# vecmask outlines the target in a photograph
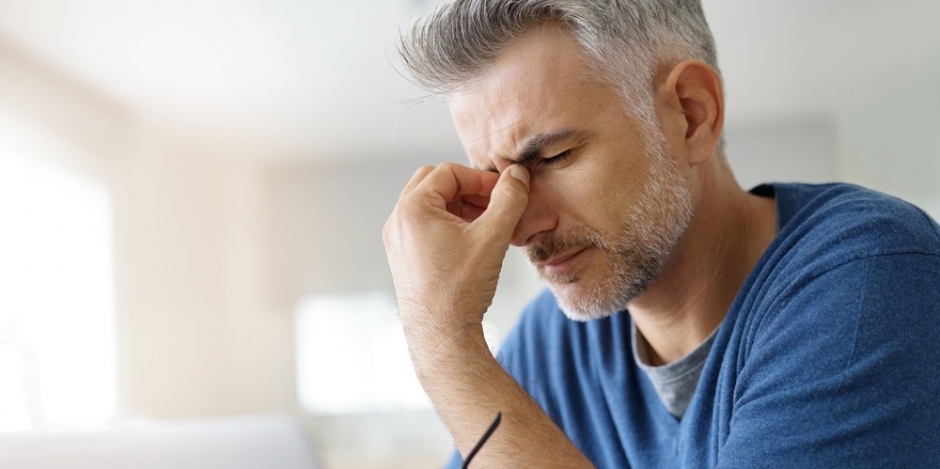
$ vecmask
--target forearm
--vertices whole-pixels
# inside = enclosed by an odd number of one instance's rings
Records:
[[[421,167],[406,186],[383,231],[402,322],[417,375],[463,455],[467,455],[498,412],[502,413],[502,423],[473,461],[474,468],[590,468],[591,464],[527,394],[496,362],[483,339],[481,321],[493,298],[502,264],[514,230],[527,207],[529,176],[525,168],[514,164],[499,174],[445,163],[435,168]]]
[[[589,468],[593,466],[529,395],[503,369],[490,352],[484,340],[481,326],[476,325],[457,333],[439,334],[434,338],[408,337],[416,372],[420,381],[452,435],[461,454],[466,457],[498,412],[502,413],[502,423],[473,460],[473,466],[481,468],[511,468],[528,467]]]

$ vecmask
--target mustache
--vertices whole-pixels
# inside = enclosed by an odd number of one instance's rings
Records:
[[[526,247],[526,253],[530,263],[534,264],[547,261],[556,255],[591,247],[604,247],[603,238],[600,233],[585,227],[582,227],[568,235],[564,236],[553,234],[546,235],[537,242]]]

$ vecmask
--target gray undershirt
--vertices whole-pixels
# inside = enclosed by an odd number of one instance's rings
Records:
[[[707,358],[712,347],[718,328],[701,344],[689,354],[679,360],[663,366],[651,366],[648,352],[649,346],[646,340],[634,324],[632,328],[633,344],[633,354],[638,367],[646,373],[661,400],[670,414],[680,420],[692,399]]]

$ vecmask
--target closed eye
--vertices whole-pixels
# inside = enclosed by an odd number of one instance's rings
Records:
[[[553,157],[543,159],[542,163],[546,165],[550,165],[559,163],[563,161],[571,154],[571,150],[567,150]]]

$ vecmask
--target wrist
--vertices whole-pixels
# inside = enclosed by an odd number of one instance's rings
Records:
[[[447,367],[462,366],[481,357],[492,358],[492,354],[485,340],[482,324],[478,323],[472,323],[443,327],[404,327],[406,339],[413,364],[419,376],[425,371],[436,373],[441,366]]]
[[[400,319],[409,348],[415,351],[441,347],[458,346],[471,347],[483,338],[482,317],[485,310],[475,313],[478,308],[463,304],[456,300],[449,300],[445,298],[459,298],[461,295],[450,295],[443,291],[433,295],[423,295],[419,298],[399,298]],[[427,302],[426,298],[436,298]]]

